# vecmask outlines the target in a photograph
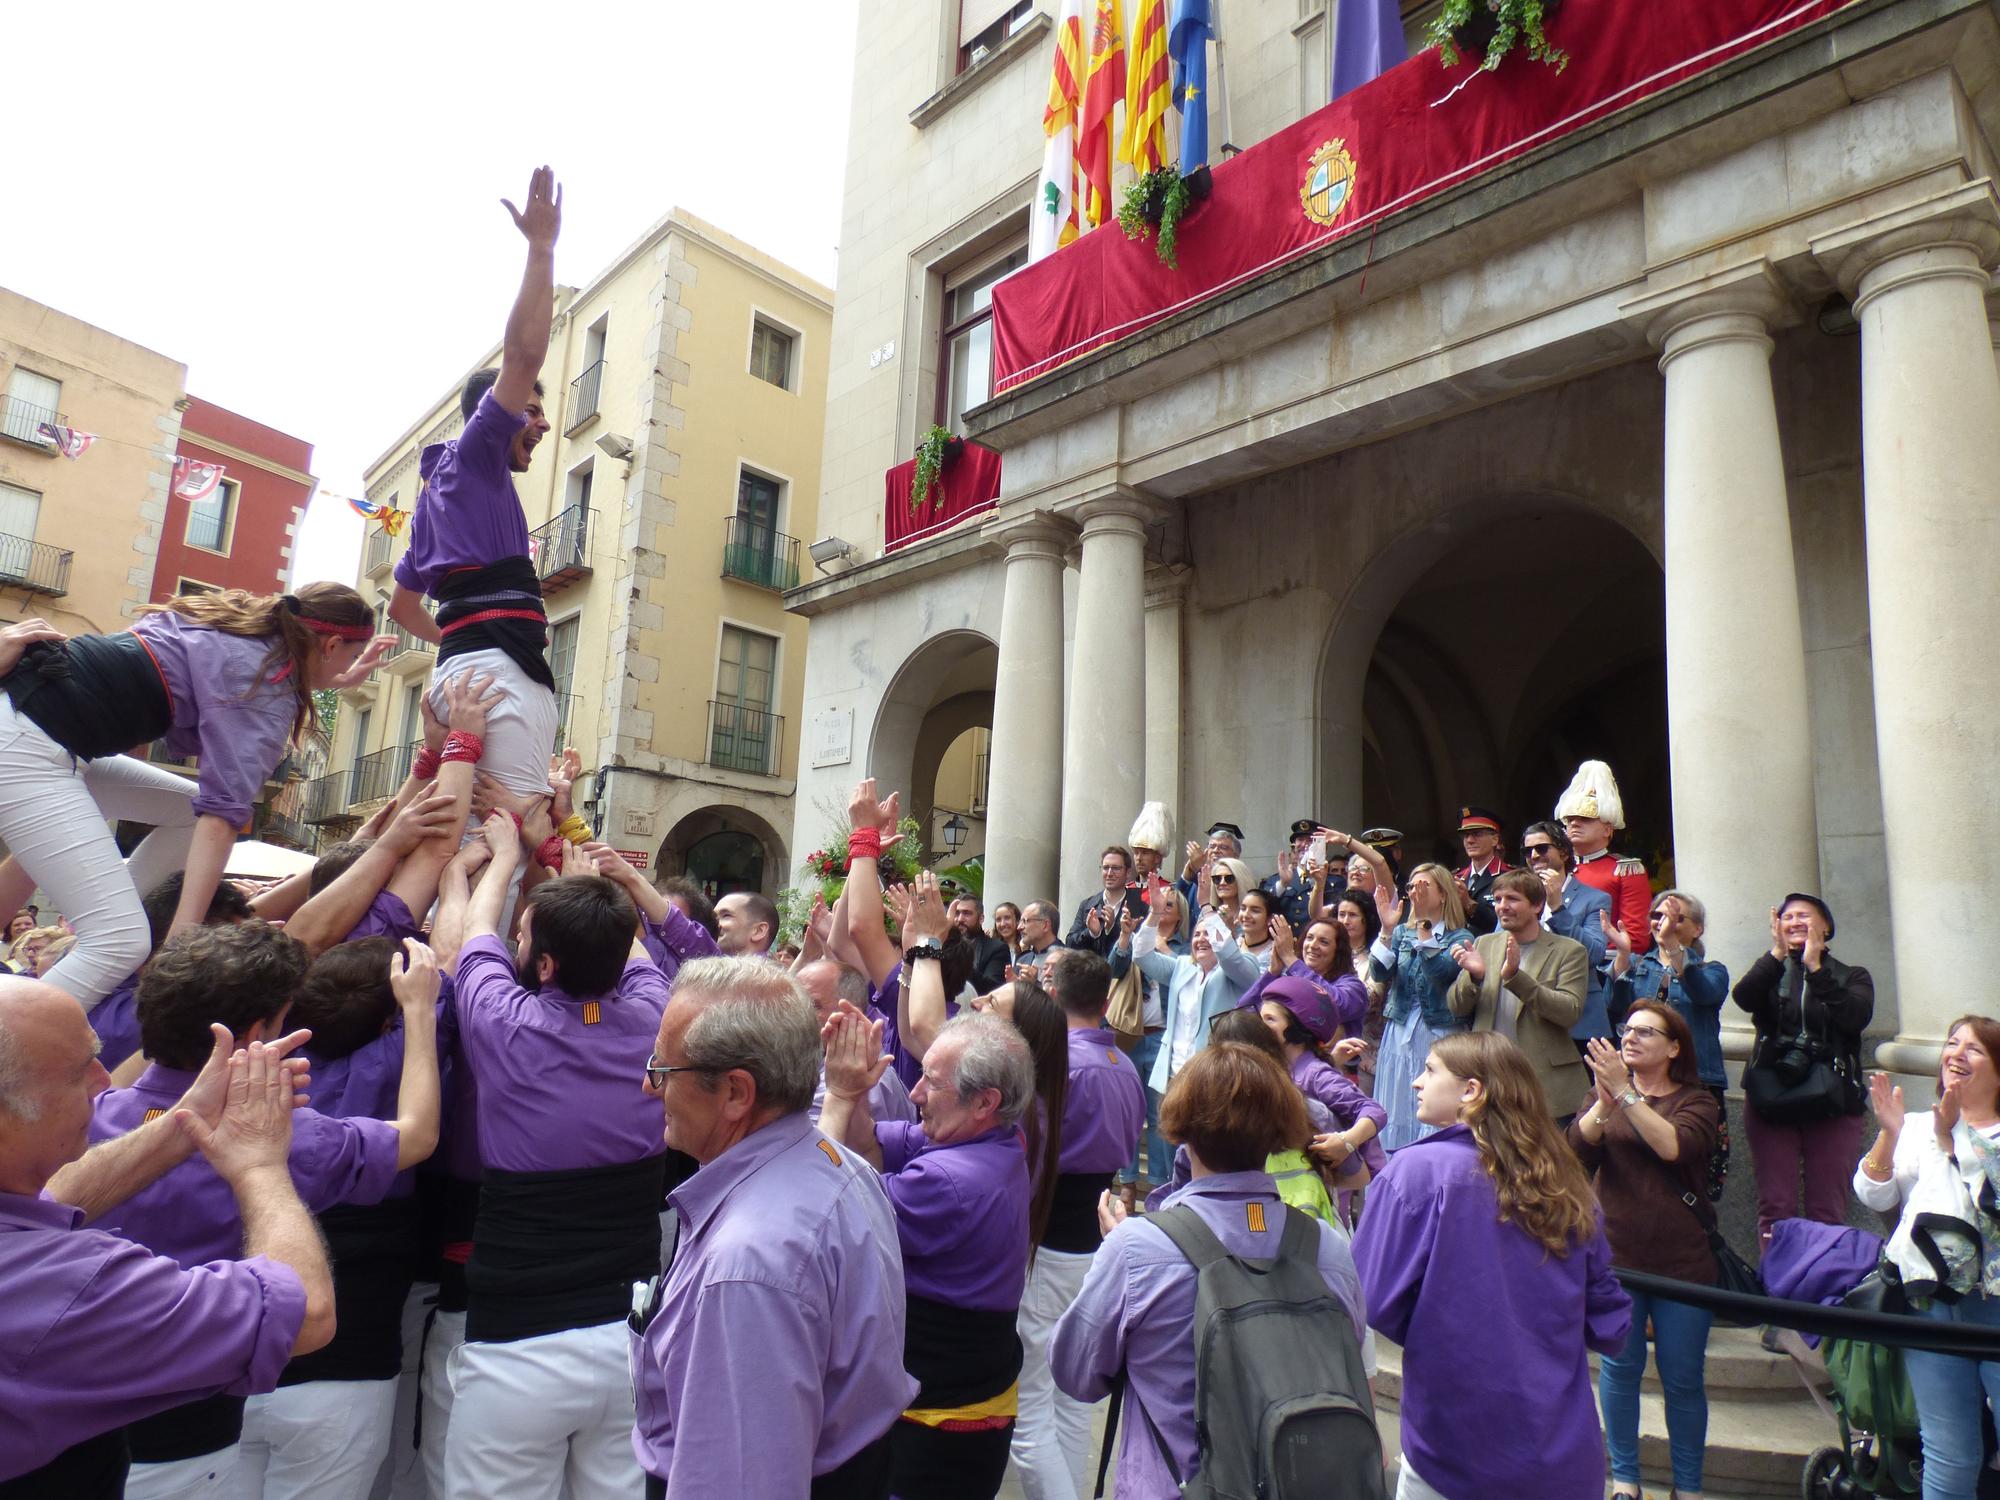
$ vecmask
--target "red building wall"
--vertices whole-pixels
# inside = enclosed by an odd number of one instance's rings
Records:
[[[269,593],[280,591],[290,566],[294,533],[317,482],[310,473],[313,445],[190,395],[177,449],[179,455],[223,466],[225,479],[238,485],[222,552],[188,544],[189,502],[170,493],[150,595],[155,602],[174,596],[183,579],[219,587]]]

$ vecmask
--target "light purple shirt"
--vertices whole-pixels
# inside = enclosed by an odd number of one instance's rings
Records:
[[[796,1114],[757,1130],[710,1162],[668,1196],[683,1226],[654,1321],[633,1343],[634,1449],[642,1469],[665,1480],[671,1497],[753,1496],[760,1500],[806,1500],[813,1476],[832,1471],[887,1431],[917,1393],[917,1382],[903,1370],[904,1284],[892,1211],[879,1179],[865,1161],[830,1142]]]
[[[102,1216],[98,1225],[190,1268],[239,1256],[244,1232],[233,1191],[198,1154],[179,1164]],[[340,1203],[370,1204],[382,1201],[396,1177],[399,1133],[393,1125],[374,1119],[334,1119],[306,1107],[293,1110],[289,1166],[299,1197],[315,1215]],[[131,1132],[157,1112],[175,1108],[197,1074],[154,1064],[128,1088],[107,1090],[94,1101],[89,1137],[93,1145]]]
[[[518,983],[513,957],[494,934],[485,934],[465,943],[456,966],[456,1005],[463,1052],[477,1083],[476,1113],[483,1165],[505,1171],[561,1171],[634,1163],[665,1152],[661,1103],[642,1090],[643,1068],[655,1040],[670,988],[649,959],[629,960],[614,992],[591,1001],[577,999],[553,984],[531,991]]]
[[[1118,1461],[1119,1500],[1167,1500],[1180,1494],[1146,1425],[1149,1420],[1184,1476],[1197,1468],[1194,1330],[1197,1271],[1160,1229],[1135,1216],[1120,1223],[1097,1249],[1077,1298],[1057,1322],[1049,1346],[1049,1366],[1056,1386],[1079,1401],[1094,1402],[1107,1394],[1120,1369],[1128,1371],[1128,1395],[1141,1411],[1128,1411]],[[1187,1204],[1233,1256],[1267,1261],[1278,1253],[1288,1212],[1267,1172],[1241,1172],[1205,1176],[1170,1196],[1164,1205]],[[1317,1267],[1328,1288],[1350,1311],[1358,1339],[1365,1331],[1361,1284],[1340,1230],[1321,1224]],[[1252,1229],[1251,1204],[1261,1205],[1262,1230]]]
[[[1587,1351],[1612,1354],[1623,1347],[1631,1321],[1631,1301],[1611,1273],[1611,1253],[1602,1231],[1559,1257],[1515,1224],[1500,1222],[1495,1192],[1467,1126],[1454,1125],[1396,1152],[1371,1186],[1353,1249],[1373,1328],[1403,1348],[1402,1443],[1414,1470],[1444,1495],[1530,1494],[1550,1500],[1602,1500],[1606,1454],[1587,1365]],[[1474,1327],[1481,1347],[1506,1354],[1508,1378],[1495,1381],[1491,1360],[1468,1357],[1463,1334]]]
[[[349,942],[375,936],[387,936],[400,943],[403,939],[421,937],[422,926],[414,919],[405,902],[391,891],[385,889],[377,893],[356,925],[341,941]]]
[[[656,924],[650,916],[643,918],[642,944],[669,983],[674,980],[680,967],[699,958],[719,956],[720,950],[713,936],[702,926],[670,903],[666,917]]]
[[[88,1019],[100,1042],[99,1060],[108,1071],[113,1070],[140,1050],[139,1026],[136,1008],[136,991],[140,975],[136,971],[89,1010]]]
[[[79,1442],[187,1402],[216,1394],[246,1395],[274,1390],[303,1324],[307,1299],[293,1269],[260,1256],[185,1269],[114,1234],[81,1227],[82,1211],[50,1200],[0,1193],[0,1390],[0,1481],[36,1470]],[[900,1361],[900,1332],[893,1346]]]
[[[1380,1132],[1386,1128],[1387,1113],[1383,1106],[1319,1057],[1308,1050],[1290,1064],[1290,1077],[1308,1100],[1318,1102],[1336,1119],[1339,1129],[1348,1129],[1364,1118],[1374,1121],[1377,1133],[1361,1146],[1357,1153],[1372,1175],[1379,1175],[1387,1166],[1387,1156],[1379,1142]]]
[[[1005,1126],[948,1146],[932,1145],[918,1124],[878,1121],[874,1130],[885,1161],[883,1183],[895,1212],[895,1225],[901,1248],[908,1292],[967,1309],[1011,1311],[1019,1306],[1025,1284],[1029,1243],[1029,1175],[1022,1135],[1017,1127]]]
[[[894,1068],[888,1068],[869,1092],[867,1099],[871,1120],[916,1123],[920,1115]],[[822,1111],[826,1090],[823,1058],[812,1102],[807,1113],[814,1124],[818,1124]]]
[[[1261,1004],[1264,990],[1278,977],[1303,979],[1326,995],[1333,1005],[1343,1036],[1361,1036],[1367,1009],[1367,991],[1360,978],[1353,972],[1338,972],[1330,976],[1321,975],[1302,960],[1296,960],[1281,975],[1263,974],[1238,1003],[1240,1008],[1255,1008]]]
[[[199,756],[198,783],[192,811],[219,816],[238,829],[247,824],[263,784],[285,756],[298,703],[290,680],[277,680],[264,673],[261,665],[275,643],[274,637],[244,637],[196,624],[170,612],[141,617],[132,628],[149,650],[165,682],[172,706],[171,726],[160,742],[172,756]]]
[[[1068,1030],[1068,1077],[1058,1169],[1061,1173],[1114,1173],[1128,1163],[1145,1118],[1145,1092],[1135,1066],[1107,1028]]]
[[[509,558],[530,556],[530,540],[524,514],[514,486],[510,457],[513,440],[526,424],[526,416],[507,413],[488,390],[458,438],[424,448],[419,460],[420,490],[409,525],[410,544],[393,569],[396,584],[435,597],[437,583],[452,570],[489,565]]]

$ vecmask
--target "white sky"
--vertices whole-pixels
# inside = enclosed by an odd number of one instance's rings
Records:
[[[182,6],[69,0],[58,35],[17,47],[7,87],[14,183],[0,212],[0,284],[188,364],[189,391],[313,443],[321,487],[298,544],[298,578],[352,581],[363,525],[339,497],[361,494],[361,472],[499,336],[521,271],[523,243],[498,199],[521,201],[533,166],[550,163],[566,189],[556,279],[581,286],[672,206],[681,206],[831,286],[834,278],[858,0],[570,0],[447,6],[424,0],[308,8],[200,0]]]

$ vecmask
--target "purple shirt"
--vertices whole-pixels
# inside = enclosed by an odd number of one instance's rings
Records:
[[[670,903],[667,916],[657,924],[649,916],[643,918],[642,944],[670,985],[683,964],[705,957],[718,956],[721,950],[708,930]]]
[[[642,1469],[665,1480],[670,1496],[754,1496],[761,1500],[807,1500],[812,1477],[836,1468],[885,1433],[915,1396],[918,1384],[903,1370],[904,1288],[893,1215],[877,1175],[860,1158],[828,1141],[798,1114],[753,1131],[668,1195],[682,1225],[677,1251],[662,1284],[659,1311],[632,1351],[636,1421],[632,1443]]]
[[[1068,1030],[1068,1078],[1058,1170],[1062,1173],[1112,1173],[1127,1165],[1146,1118],[1145,1092],[1135,1067],[1107,1028]]]
[[[528,528],[514,484],[510,457],[513,440],[526,424],[526,416],[507,413],[488,390],[457,439],[425,447],[420,457],[420,489],[409,525],[410,544],[394,566],[394,581],[407,589],[435,597],[437,583],[449,572],[531,555]]]
[[[1360,978],[1352,971],[1324,977],[1300,960],[1290,964],[1282,976],[1264,973],[1239,1002],[1239,1008],[1256,1008],[1262,1003],[1263,991],[1274,980],[1281,977],[1306,980],[1329,997],[1339,1021],[1341,1035],[1360,1036],[1365,1022],[1367,1007],[1367,991]]]
[[[1357,1153],[1372,1175],[1379,1175],[1387,1166],[1387,1157],[1379,1141],[1380,1132],[1387,1126],[1387,1112],[1380,1104],[1322,1059],[1308,1051],[1290,1064],[1290,1076],[1309,1100],[1318,1102],[1335,1118],[1340,1129],[1348,1129],[1364,1118],[1374,1121],[1377,1133],[1361,1146]]]
[[[666,980],[648,959],[629,960],[614,993],[582,1001],[552,984],[530,992],[517,981],[513,957],[493,934],[467,941],[456,967],[456,1002],[463,1052],[478,1085],[476,1112],[483,1165],[506,1171],[564,1171],[637,1162],[664,1153],[662,1105],[642,1089],[643,1067],[655,1041],[670,989]]]
[[[1611,1273],[1611,1253],[1601,1230],[1565,1255],[1553,1255],[1517,1225],[1500,1222],[1495,1192],[1467,1126],[1453,1125],[1398,1152],[1367,1190],[1367,1204],[1353,1248],[1373,1328],[1403,1347],[1402,1444],[1417,1474],[1443,1494],[1530,1494],[1550,1500],[1602,1500],[1606,1454],[1587,1365],[1587,1351],[1612,1354],[1623,1347],[1631,1322],[1631,1301]],[[1467,1358],[1463,1334],[1477,1327],[1482,1348],[1505,1352],[1509,1376],[1496,1382],[1490,1360]]]
[[[82,1211],[50,1200],[0,1193],[0,1407],[0,1481],[31,1472],[80,1442],[191,1400],[218,1394],[248,1395],[274,1389],[303,1324],[307,1298],[291,1267],[258,1257],[185,1269],[114,1234],[81,1227]],[[892,1348],[900,1361],[900,1328]]]
[[[917,1123],[920,1114],[894,1068],[884,1069],[883,1077],[870,1089],[867,1099],[871,1121],[894,1121]],[[812,1122],[817,1125],[822,1112],[826,1089],[823,1059],[812,1102],[807,1112]]]
[[[903,1256],[905,1282],[910,1293],[968,1309],[1006,1311],[1017,1309],[1024,1289],[1029,1245],[1029,1176],[1022,1135],[1016,1126],[1005,1126],[948,1146],[932,1145],[919,1125],[884,1121],[874,1127],[884,1160],[883,1182],[895,1212],[895,1225]]]
[[[99,1060],[108,1071],[113,1070],[140,1050],[139,1025],[136,1008],[136,991],[140,974],[136,971],[88,1011],[88,1018],[101,1043]]]
[[[349,942],[375,936],[388,936],[399,943],[408,938],[416,938],[422,935],[421,926],[413,917],[404,901],[385,888],[376,895],[361,918],[341,941]]]
[[[100,1226],[191,1269],[211,1261],[232,1260],[240,1255],[244,1233],[234,1193],[202,1156],[191,1156],[102,1216]],[[289,1167],[301,1201],[315,1214],[342,1203],[370,1204],[382,1201],[396,1177],[399,1133],[393,1125],[374,1119],[334,1119],[307,1107],[293,1111]],[[159,1111],[173,1109],[198,1075],[154,1064],[130,1088],[106,1090],[94,1103],[89,1136],[92,1145],[131,1132]]]
[[[275,638],[240,636],[196,624],[170,612],[142,617],[131,628],[147,647],[164,679],[172,706],[171,727],[160,741],[170,755],[199,757],[198,784],[192,804],[194,813],[221,816],[235,828],[246,826],[264,782],[284,758],[298,708],[291,681],[274,679],[262,671],[262,663],[275,643]]]
[[[329,1117],[392,1120],[398,1115],[406,1034],[399,1019],[385,1032],[343,1057],[327,1058],[309,1045],[304,1050],[312,1064],[310,1093],[314,1109]],[[450,1008],[440,1001],[437,1040],[441,1068],[451,1037],[446,1018]],[[388,1198],[406,1197],[414,1190],[415,1167],[398,1173]]]
[[[1197,1467],[1194,1324],[1198,1272],[1162,1231],[1136,1216],[1120,1223],[1097,1249],[1077,1298],[1056,1323],[1049,1347],[1049,1366],[1056,1386],[1079,1401],[1094,1402],[1105,1396],[1121,1369],[1128,1371],[1128,1397],[1139,1404],[1122,1431],[1117,1487],[1120,1500],[1166,1500],[1181,1493],[1163,1462],[1149,1422],[1183,1474],[1192,1475]],[[1267,1261],[1278,1252],[1288,1212],[1267,1172],[1241,1172],[1205,1176],[1170,1196],[1167,1203],[1189,1205],[1233,1256]],[[1319,1226],[1318,1269],[1330,1292],[1348,1308],[1359,1339],[1364,1332],[1363,1299],[1353,1260],[1338,1228]]]

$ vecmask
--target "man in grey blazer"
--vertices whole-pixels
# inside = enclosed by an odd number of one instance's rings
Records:
[[[1472,1030],[1496,1030],[1515,1039],[1540,1081],[1553,1116],[1560,1121],[1575,1113],[1588,1087],[1586,1071],[1569,1033],[1583,1012],[1587,993],[1588,961],[1584,945],[1542,927],[1540,920],[1546,894],[1541,879],[1529,871],[1511,870],[1496,878],[1488,894],[1499,923],[1498,930],[1456,947],[1452,953],[1461,971],[1448,994],[1450,1009],[1457,1015],[1473,1017]]]

